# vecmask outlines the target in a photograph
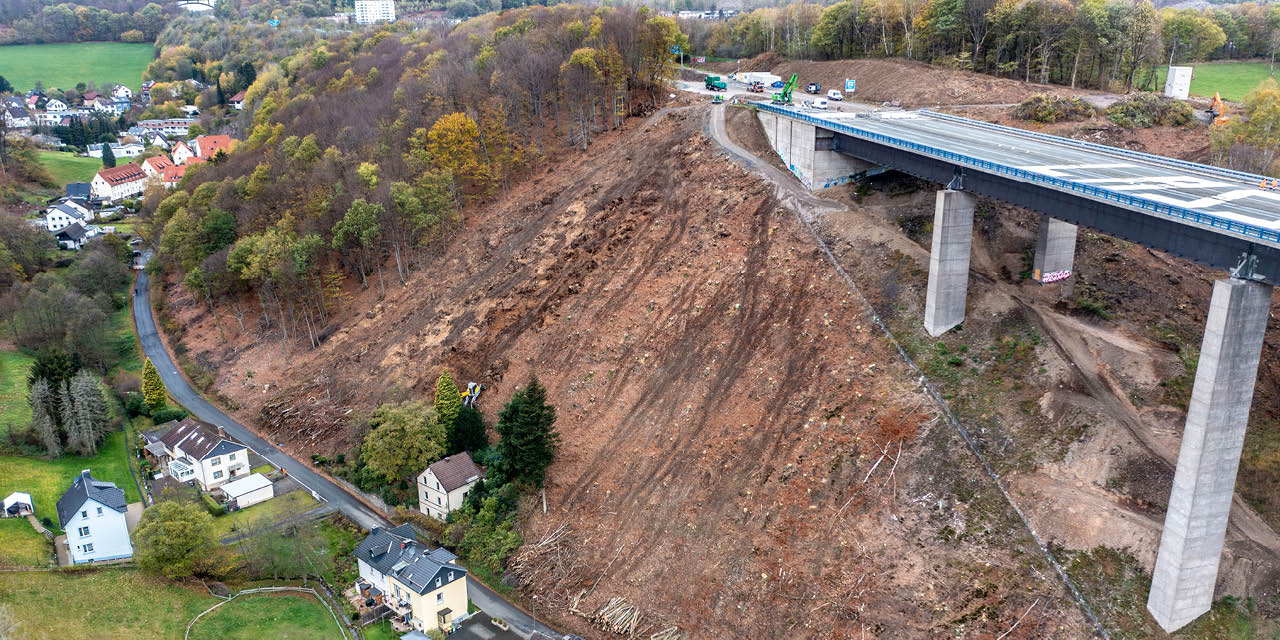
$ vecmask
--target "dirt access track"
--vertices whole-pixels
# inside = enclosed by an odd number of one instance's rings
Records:
[[[1035,606],[1007,638],[1086,637],[1091,628],[1013,514],[950,429],[943,424],[854,295],[771,184],[731,160],[704,134],[709,106],[667,110],[596,140],[588,153],[568,155],[491,205],[468,210],[466,225],[429,266],[379,302],[376,287],[354,293],[338,330],[316,351],[291,350],[250,330],[222,341],[207,311],[178,285],[168,291],[169,307],[186,330],[185,345],[218,373],[215,390],[233,399],[246,423],[255,424],[264,405],[297,408],[270,434],[296,454],[352,452],[354,432],[320,417],[366,412],[381,402],[429,398],[442,365],[459,380],[490,384],[481,406],[490,419],[513,389],[537,373],[557,408],[563,450],[550,472],[546,512],[527,504],[520,531],[529,544],[516,558],[524,598],[540,613],[589,638],[611,637],[585,617],[616,596],[639,607],[649,633],[675,624],[691,638],[995,637]],[[562,526],[568,533],[545,545],[533,545]]]

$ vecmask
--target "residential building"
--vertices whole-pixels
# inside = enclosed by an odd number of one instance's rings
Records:
[[[33,122],[30,112],[26,108],[18,106],[11,106],[4,109],[4,118],[6,126],[10,128],[28,128],[32,126]]]
[[[90,183],[84,182],[74,182],[65,184],[65,193],[68,198],[87,199],[91,197],[92,193]]]
[[[179,108],[188,116],[195,116],[199,115],[199,108],[194,105],[184,105]]]
[[[84,102],[86,107],[90,107],[94,112],[105,113],[111,115],[116,115],[115,103],[111,98],[99,96],[90,103],[89,101]]]
[[[243,110],[244,106],[244,102],[246,95],[246,91],[242,90],[230,98],[228,102],[231,107],[236,110]]]
[[[84,212],[75,207],[64,202],[50,208],[46,211],[45,220],[45,227],[47,231],[54,232],[76,223],[85,224],[89,218]]]
[[[184,165],[192,158],[198,155],[183,141],[180,140],[172,144],[171,153],[172,160],[175,165]]]
[[[55,239],[60,248],[65,249],[78,251],[87,241],[89,237],[87,228],[80,222],[75,222],[56,232]]]
[[[163,171],[161,178],[162,184],[168,189],[173,189],[181,182],[189,165],[176,165],[174,166],[166,167]]]
[[[102,95],[95,90],[85,91],[81,96],[82,104],[88,105],[92,103],[98,99]]]
[[[448,513],[461,507],[467,495],[483,475],[483,471],[476,465],[466,451],[435,462],[419,475],[417,480],[420,506],[420,512],[441,520],[445,519]]]
[[[97,173],[91,182],[91,188],[93,195],[109,202],[132,197],[140,194],[144,191],[147,176],[140,166],[136,164],[130,163],[111,168],[105,169]]]
[[[143,134],[141,138],[146,146],[156,147],[168,150],[170,146],[167,140],[163,135],[153,133],[151,134]]]
[[[115,158],[131,158],[139,156],[145,151],[145,146],[139,143],[109,143]],[[102,158],[104,144],[100,143],[88,144],[86,148],[88,157]]]
[[[118,116],[127,113],[130,109],[132,105],[129,99],[117,97],[113,99],[113,103],[116,115]]]
[[[141,87],[142,93],[142,97],[145,101],[149,102],[151,100],[150,91],[152,87],[156,84],[154,80],[147,80],[142,83]]]
[[[418,541],[411,525],[407,523],[394,528],[374,527],[369,534],[355,549],[360,579],[357,584],[361,593],[369,597],[377,596],[404,622],[419,631],[438,629],[449,633],[456,626],[455,620],[467,613],[466,570],[453,562],[457,557],[443,548],[431,549]]]
[[[56,506],[60,525],[66,533],[67,543],[73,564],[120,559],[132,557],[133,552],[125,515],[127,508],[124,491],[113,483],[96,480],[92,477],[89,469],[84,469],[58,501]]]
[[[161,458],[170,477],[183,482],[195,481],[206,492],[249,473],[248,452],[246,447],[229,439],[223,430],[188,417],[174,424],[158,438],[163,454]]]
[[[131,100],[133,96],[131,89],[123,85],[118,85],[113,88],[112,94],[113,98],[118,99]]]
[[[232,140],[228,135],[208,135],[206,136],[199,136],[192,141],[191,149],[197,157],[203,160],[212,160],[218,151],[230,152]]]
[[[394,22],[396,18],[395,13],[395,8],[393,0],[356,0],[355,7],[356,23],[361,24],[374,24],[380,22]]]
[[[165,169],[171,167],[175,166],[170,159],[164,156],[154,156],[144,160],[141,165],[148,178],[154,180],[161,180]]]
[[[68,106],[64,101],[54,98],[48,100],[45,105],[45,110],[51,112],[59,112],[68,110]]]
[[[271,499],[274,495],[274,486],[270,480],[260,473],[255,473],[221,485],[218,489],[226,498],[229,509],[240,509]]]
[[[155,119],[139,121],[136,125],[148,132],[159,133],[167,137],[184,137],[188,135],[190,126],[197,121],[193,118],[172,118],[168,119]]]

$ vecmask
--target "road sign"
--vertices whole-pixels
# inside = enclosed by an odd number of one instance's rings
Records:
[[[854,93],[856,86],[856,80],[852,79],[845,79],[845,93]]]
[[[272,19],[268,21],[268,23],[271,27],[278,27],[280,23],[281,22],[277,19]]]
[[[706,62],[706,58],[704,56],[700,56],[694,58],[695,63],[700,64],[702,64]]]
[[[679,46],[672,46],[669,51],[673,54],[680,54],[681,50]]]

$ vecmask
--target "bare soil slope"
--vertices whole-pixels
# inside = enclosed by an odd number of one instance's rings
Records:
[[[1016,519],[950,428],[938,422],[899,360],[791,211],[777,203],[772,186],[733,163],[702,133],[707,106],[664,112],[595,143],[590,152],[553,165],[494,205],[476,209],[432,266],[378,303],[376,288],[354,293],[340,327],[319,349],[282,355],[282,346],[248,331],[221,340],[207,313],[178,286],[169,290],[170,308],[187,331],[186,346],[218,372],[216,389],[241,407],[240,414],[301,454],[350,451],[353,436],[336,417],[405,397],[428,398],[441,365],[459,378],[492,385],[481,405],[490,418],[514,388],[536,372],[558,409],[563,454],[551,470],[545,516],[539,504],[526,504],[522,530],[529,544],[560,530],[546,545],[526,545],[511,574],[546,613],[587,637],[608,637],[585,618],[614,596],[639,606],[648,632],[676,625],[691,638],[995,637],[1036,606],[1008,638],[1086,636],[1083,617]]]

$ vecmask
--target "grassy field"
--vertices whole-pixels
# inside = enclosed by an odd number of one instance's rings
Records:
[[[53,524],[50,530],[58,528],[56,508],[56,501],[65,491],[74,477],[83,469],[90,468],[95,479],[113,482],[125,491],[127,502],[140,501],[139,493],[128,468],[124,431],[118,431],[109,435],[100,448],[96,456],[89,458],[66,456],[53,460],[14,456],[0,456],[0,496],[4,496],[13,491],[23,491],[31,494],[37,517],[42,518],[48,517]]]
[[[244,595],[222,606],[199,620],[191,629],[190,640],[248,640],[262,638],[285,640],[337,639],[343,637],[329,611],[313,597],[301,594],[275,595]]]
[[[226,515],[215,518],[215,527],[218,537],[224,537],[250,526],[274,522],[284,517],[306,511],[319,504],[304,490],[296,490],[269,500]]]
[[[34,530],[26,518],[0,518],[0,566],[24,567],[45,566],[49,564],[53,549],[45,537]]]
[[[42,82],[46,88],[74,88],[78,82],[112,83],[126,85],[136,93],[140,90],[143,72],[152,59],[154,50],[151,44],[91,42],[35,45],[13,45],[0,47],[0,72],[19,93],[33,88],[37,81]]]
[[[1224,100],[1239,101],[1265,79],[1271,76],[1269,63],[1251,62],[1224,62],[1192,65],[1194,69],[1190,91],[1191,95],[1211,98],[1217,91]],[[1157,91],[1163,91],[1167,68],[1159,68],[1157,76]]]
[[[37,638],[122,640],[138,638],[181,639],[188,620],[218,601],[197,583],[190,588],[141,574],[135,570],[106,569],[93,572],[64,573],[44,572],[0,573],[0,600],[19,624],[18,637]]]
[[[391,628],[390,622],[384,620],[379,623],[370,625],[364,628],[365,640],[397,640],[399,636]]]
[[[72,182],[89,182],[97,172],[102,169],[102,161],[97,158],[76,156],[74,153],[39,150],[37,152],[40,162],[49,172],[55,181],[61,185]]]
[[[35,358],[13,351],[0,351],[0,431],[7,433],[12,426],[25,426],[31,419],[31,411],[27,401],[27,376]]]

